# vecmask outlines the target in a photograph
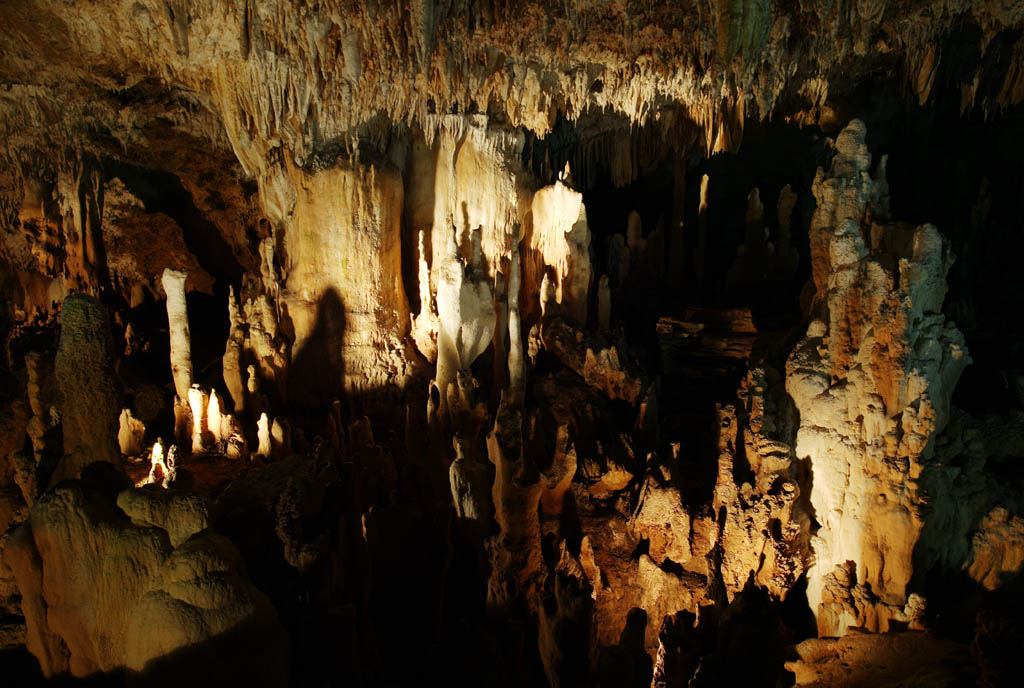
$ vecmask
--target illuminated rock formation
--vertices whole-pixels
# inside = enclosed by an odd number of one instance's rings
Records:
[[[1009,514],[1005,508],[996,508],[986,517],[977,533],[973,537],[971,559],[965,563],[970,577],[988,590],[993,590],[1009,582],[1024,568],[1024,519],[1017,517],[1010,518]]]
[[[285,647],[277,616],[266,597],[250,583],[236,549],[226,539],[209,531],[204,504],[183,495],[159,495],[127,489],[116,498],[123,515],[106,498],[76,482],[66,483],[38,501],[29,518],[5,548],[5,559],[13,570],[24,599],[23,608],[28,625],[26,641],[47,677],[68,673],[76,677],[117,670],[189,681],[208,682],[210,670],[223,678],[247,676],[260,684],[284,684]],[[219,657],[215,668],[182,656],[174,660],[174,651],[186,651],[199,643]],[[249,656],[253,644],[262,650]]]
[[[248,279],[242,293],[250,294],[239,301],[232,286],[229,292],[228,309],[230,328],[222,362],[224,382],[233,401],[236,414],[247,410],[247,377],[243,380],[243,370],[257,372],[260,378],[279,394],[287,391],[287,372],[290,362],[290,346],[280,332],[277,292],[279,283],[270,239],[261,242],[262,272],[261,280]]]
[[[797,686],[857,686],[872,683],[916,685],[924,686],[947,683],[953,675],[971,673],[968,647],[943,639],[937,639],[925,633],[904,632],[895,634],[852,634],[840,639],[808,639],[795,648],[800,660],[787,662],[787,669],[795,674]]]
[[[553,276],[554,300],[559,303],[566,318],[581,326],[587,324],[588,300],[592,277],[589,251],[591,238],[582,195],[559,181],[535,192],[531,201],[532,231],[527,238],[529,249],[541,260],[536,270],[547,277],[549,269]],[[535,285],[541,282],[534,272]],[[532,295],[528,292],[528,300]]]
[[[719,469],[713,504],[714,511],[724,515],[724,522],[720,523],[721,573],[729,601],[742,590],[751,576],[756,584],[777,599],[783,599],[799,579],[809,561],[808,542],[810,521],[802,501],[798,478],[802,478],[794,466],[793,451],[787,440],[795,428],[787,427],[787,398],[781,394],[779,375],[773,371],[756,368],[749,372],[738,393],[740,408],[720,408]],[[749,468],[749,479],[739,483],[735,475],[745,473],[737,463],[742,460]]]
[[[123,409],[119,417],[118,441],[120,449],[120,453],[125,456],[138,456],[144,449],[143,444],[145,432],[145,427],[138,419],[134,417],[129,409]]]
[[[270,458],[272,454],[271,437],[270,422],[266,413],[262,413],[259,418],[257,428],[258,446],[255,454],[264,459]]]
[[[808,571],[808,598],[823,636],[841,634],[850,625],[885,631],[891,619],[901,619],[913,570],[913,553],[926,517],[918,484],[932,461],[935,435],[946,425],[953,386],[969,360],[962,334],[940,313],[951,259],[948,243],[931,224],[915,228],[886,223],[888,202],[884,176],[875,181],[869,174],[871,158],[864,143],[865,125],[855,120],[840,134],[830,172],[819,171],[813,188],[818,204],[810,229],[814,288],[813,321],[787,363],[787,387],[801,416],[795,455],[810,459],[813,476],[810,501],[821,526],[812,541],[815,565]]]
[[[400,175],[385,160],[352,160],[312,174],[292,165],[281,179],[289,196],[288,230],[283,241],[287,259],[281,270],[286,275],[279,296],[281,307],[287,311],[294,334],[289,372],[289,396],[304,404],[329,401],[339,390],[368,391],[402,384],[412,370],[408,358],[409,309],[401,278],[400,227],[403,192]]]
[[[638,402],[646,383],[628,356],[620,356],[618,348],[600,337],[596,337],[575,328],[559,317],[553,316],[544,320],[541,333],[545,349],[552,352],[568,367],[576,372],[590,384],[604,393],[611,399],[622,399],[632,404]]]
[[[21,660],[47,674],[175,685],[651,685],[789,685],[784,659],[800,685],[940,681],[941,655],[960,682],[998,685],[1018,678],[1024,494],[1024,278],[1019,210],[1024,164],[1024,13],[1016,2],[621,2],[140,1],[104,3],[23,0],[0,5],[0,677],[17,676]]]
[[[191,385],[187,395],[190,413],[192,430],[191,435],[191,450],[193,454],[203,454],[211,445],[211,436],[207,423],[207,411],[209,403],[209,397],[199,385]]]
[[[192,372],[191,343],[187,307],[185,296],[185,283],[187,275],[183,272],[166,268],[162,276],[162,284],[166,297],[166,303],[170,341],[172,375],[178,400],[187,401],[192,384]]]
[[[468,372],[469,367],[491,342],[495,326],[495,311],[490,282],[482,268],[481,237],[478,231],[473,234],[473,261],[467,264],[460,260],[452,234],[448,239],[448,255],[440,272],[437,293],[437,305],[440,324],[438,338],[437,369],[437,384],[441,397],[441,409],[444,414],[451,402],[456,374]]]

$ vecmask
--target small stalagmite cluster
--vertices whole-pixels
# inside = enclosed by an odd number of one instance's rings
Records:
[[[456,2],[61,2],[28,0],[0,5],[0,447],[0,684],[260,685],[710,686],[1017,685],[1024,625],[1024,305],[1019,201],[1024,170],[1024,12],[1011,2],[699,2],[695,4],[468,0]]]

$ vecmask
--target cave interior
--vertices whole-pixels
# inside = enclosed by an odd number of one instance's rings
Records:
[[[18,0],[0,6],[0,452],[0,681],[5,685],[398,686],[415,682],[499,686],[1016,686],[1024,668],[1024,270],[1024,5],[993,0],[871,2],[715,0],[681,3],[609,0],[97,1]]]

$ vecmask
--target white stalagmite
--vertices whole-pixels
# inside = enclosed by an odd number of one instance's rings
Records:
[[[223,416],[218,395],[215,390],[211,390],[207,407],[206,420],[207,428],[212,437],[219,445],[224,438],[223,423]]]
[[[548,274],[545,273],[541,282],[539,295],[541,312],[542,316],[546,316],[551,307],[551,304],[557,301],[555,293],[555,289]]]
[[[166,296],[170,345],[170,357],[172,374],[178,399],[186,400],[192,384],[192,369],[189,327],[185,294],[186,273],[168,268],[163,272],[162,283]]]
[[[191,446],[193,454],[205,453],[207,432],[207,410],[208,402],[206,394],[199,385],[192,385],[188,391],[188,399],[192,420]]]
[[[163,487],[168,487],[173,478],[166,459],[162,439],[158,438],[151,450],[150,457],[151,467],[148,476],[137,484],[137,488],[143,485],[152,484],[156,482],[156,471],[158,467],[160,468]]]
[[[264,459],[268,459],[271,455],[271,437],[269,420],[267,415],[264,411],[261,415],[258,421],[257,438],[258,436],[258,446],[256,454]]]

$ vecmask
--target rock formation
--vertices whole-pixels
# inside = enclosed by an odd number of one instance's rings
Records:
[[[185,282],[187,275],[183,272],[166,268],[162,277],[162,284],[166,297],[166,303],[170,341],[171,369],[177,396],[181,401],[188,401],[193,379],[192,375],[191,342],[187,307],[185,297]]]
[[[798,458],[808,458],[814,476],[809,500],[821,526],[812,541],[815,563],[808,573],[808,597],[822,635],[842,634],[849,625],[885,631],[893,620],[901,620],[913,571],[914,550],[927,515],[923,508],[927,498],[916,487],[934,457],[934,439],[947,423],[953,386],[970,359],[961,333],[940,312],[951,258],[947,242],[931,224],[915,228],[889,223],[883,158],[878,180],[869,176],[871,157],[864,142],[865,126],[856,119],[839,135],[830,171],[819,170],[813,189],[818,203],[810,230],[815,295],[808,335],[797,345],[788,363],[787,387],[801,416],[796,449]]]
[[[277,617],[267,598],[248,581],[236,550],[226,539],[207,530],[209,524],[203,503],[180,495],[161,496],[129,489],[116,496],[120,514],[105,497],[76,482],[65,484],[40,499],[25,524],[16,532],[4,551],[23,595],[23,607],[28,627],[26,642],[47,677],[68,673],[77,677],[119,670],[155,678],[166,685],[175,679],[211,683],[210,670],[222,678],[246,676],[260,685],[284,684],[285,648]],[[187,657],[188,649],[198,646],[218,657],[216,666],[205,665]],[[249,655],[254,642],[261,652]]]
[[[117,444],[118,420],[120,413],[119,393],[113,368],[115,356],[107,311],[98,301],[86,295],[74,294],[65,299],[62,307],[60,344],[53,367],[59,393],[64,453],[53,474],[51,482],[70,477],[77,477],[88,464],[99,460],[120,466],[120,452]]]
[[[0,4],[0,597],[0,676],[183,685],[667,685],[1011,684],[1019,675],[1024,545],[1024,292],[1019,206],[1024,168],[1024,15],[1017,2],[623,2],[612,0],[482,2],[65,2],[26,0]]]

